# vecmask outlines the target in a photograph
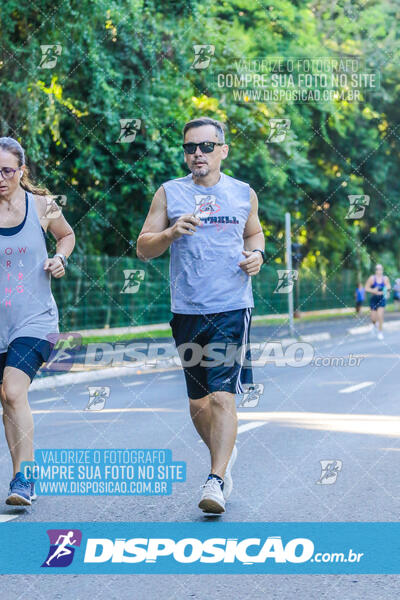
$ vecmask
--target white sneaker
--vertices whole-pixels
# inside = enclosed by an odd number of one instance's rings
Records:
[[[375,336],[377,335],[377,328],[375,324],[372,324],[372,335]]]
[[[377,337],[379,340],[383,340],[384,338],[383,334],[380,330],[377,335]]]
[[[211,477],[202,487],[203,490],[198,507],[199,506],[204,512],[218,514],[225,512],[225,500],[222,492],[221,487],[217,479]]]
[[[236,445],[235,445],[232,451],[232,453],[227,466],[224,479],[223,495],[226,501],[231,494],[233,487],[233,482],[232,478],[231,473],[232,468],[236,460],[238,451]]]

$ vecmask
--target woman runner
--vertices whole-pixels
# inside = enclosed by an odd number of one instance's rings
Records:
[[[51,277],[59,278],[64,276],[68,257],[74,248],[75,240],[74,233],[46,188],[35,187],[29,177],[23,148],[14,138],[0,137],[0,397],[3,409],[3,423],[13,466],[13,475],[6,503],[13,505],[30,505],[35,496],[34,485],[27,480],[22,472],[21,462],[34,460],[33,439],[33,417],[28,401],[28,388],[41,365],[47,361],[56,341],[58,332],[58,311],[51,289]],[[47,254],[45,233],[48,229],[57,241],[57,253],[50,259]]]
[[[376,265],[375,275],[371,275],[367,280],[365,287],[365,291],[372,294],[370,300],[371,318],[373,326],[373,332],[377,334],[378,339],[383,340],[383,335],[384,309],[386,305],[386,297],[391,288],[390,282],[387,276],[383,274],[383,267],[380,263]]]

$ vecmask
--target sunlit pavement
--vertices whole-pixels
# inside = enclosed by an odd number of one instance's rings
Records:
[[[348,319],[333,323],[309,324],[308,331],[333,331],[331,339],[314,343],[315,355],[321,358],[355,356],[360,358],[358,365],[351,366],[325,361],[326,366],[309,365],[298,367],[268,365],[254,368],[254,382],[264,384],[264,391],[255,407],[239,407],[238,457],[234,470],[234,490],[221,521],[397,521],[400,496],[400,481],[397,476],[400,445],[400,429],[398,375],[400,364],[400,334],[395,330],[386,332],[384,340],[380,341],[370,333],[349,336],[347,329],[351,324]],[[187,482],[174,484],[172,496],[128,497],[108,496],[42,497],[29,509],[16,509],[3,504],[1,519],[14,518],[18,521],[203,521],[204,517],[197,507],[199,488],[208,473],[209,466],[206,448],[199,440],[189,417],[183,373],[180,369],[166,370],[161,369],[100,380],[95,385],[110,386],[110,395],[102,411],[85,411],[88,400],[87,383],[78,383],[30,392],[30,401],[35,417],[35,446],[41,448],[170,448],[174,459],[187,462]],[[349,598],[370,598],[369,582],[378,582],[383,576],[303,576],[274,576],[230,577],[223,585],[224,591],[213,597],[232,597],[232,590],[251,590],[251,598],[279,597],[279,589],[292,589],[295,577],[298,589],[321,590],[329,590],[328,598],[344,597]],[[189,597],[191,577],[152,576],[156,587],[174,581],[170,597]],[[10,477],[10,461],[3,435],[0,450],[0,488],[5,499]],[[321,461],[330,461],[340,466],[334,483],[321,485]],[[223,578],[191,576],[197,578],[199,589],[211,590],[216,583],[222,587]],[[385,576],[385,598],[392,597],[399,578]],[[102,586],[103,576],[91,577],[94,588]],[[256,329],[253,339],[266,339],[261,327]],[[137,585],[145,585],[143,577],[135,576]],[[43,583],[50,595],[52,583]],[[271,592],[270,597],[265,595],[266,586]]]

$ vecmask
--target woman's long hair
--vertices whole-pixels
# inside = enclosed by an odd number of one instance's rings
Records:
[[[0,137],[0,149],[10,152],[16,156],[18,163],[18,167],[25,166],[22,177],[20,181],[20,184],[23,189],[37,195],[51,195],[50,191],[45,187],[36,186],[29,177],[29,170],[25,162],[25,151],[16,139],[9,137]]]

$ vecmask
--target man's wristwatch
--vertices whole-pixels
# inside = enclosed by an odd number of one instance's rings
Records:
[[[261,249],[254,249],[253,252],[260,252],[262,256],[263,260],[263,265],[266,261],[265,252]]]
[[[64,268],[64,270],[67,266],[68,262],[66,256],[60,253],[56,253],[53,258],[58,257],[60,258]]]

